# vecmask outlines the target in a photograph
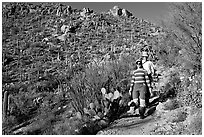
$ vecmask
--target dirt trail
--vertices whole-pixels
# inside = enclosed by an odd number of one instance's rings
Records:
[[[101,135],[131,135],[135,134],[140,135],[149,135],[151,131],[155,129],[155,126],[153,126],[155,122],[155,119],[151,116],[148,117],[144,119],[140,119],[139,117],[125,118],[120,119],[114,122],[111,126],[104,130],[99,132],[98,134]]]
[[[130,135],[134,134],[141,135],[150,135],[153,130],[157,128],[157,123],[159,118],[154,116],[155,112],[156,106],[154,106],[152,107],[146,111],[147,116],[148,115],[145,119],[140,119],[139,116],[138,108],[136,111],[134,116],[132,116],[124,118],[119,119],[115,121],[107,128],[103,130],[98,132],[98,135]]]

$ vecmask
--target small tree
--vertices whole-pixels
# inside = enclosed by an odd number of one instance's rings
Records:
[[[162,20],[163,25],[168,28],[167,32],[171,33],[171,35],[170,40],[175,42],[174,43],[173,45],[172,42],[168,43],[163,43],[168,45],[165,45],[167,46],[171,46],[171,49],[173,48],[172,45],[173,46],[179,50],[179,54],[176,56],[179,57],[178,63],[183,67],[181,68],[188,70],[192,70],[195,72],[201,72],[202,46],[202,3],[196,2],[187,2],[183,3],[170,3],[169,5],[170,13],[171,17],[165,20]]]

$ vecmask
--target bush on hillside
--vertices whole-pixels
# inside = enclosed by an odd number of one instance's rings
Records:
[[[98,63],[94,63],[84,70],[86,71],[81,73],[76,74],[74,78],[69,82],[70,84],[70,89],[67,89],[69,95],[72,100],[73,105],[76,111],[79,111],[82,115],[83,113],[83,108],[87,108],[89,103],[93,102],[93,103],[98,101],[100,105],[102,99],[101,92],[101,88],[105,88],[107,91],[107,93],[112,93],[118,88],[122,94],[126,92],[127,92],[128,85],[129,73],[131,69],[128,62],[118,61],[114,60],[116,61],[111,61],[99,64]],[[124,86],[119,88],[119,85],[123,85]],[[124,83],[125,79],[127,82]]]
[[[202,75],[200,74],[198,75],[196,75],[192,80],[191,77],[184,77],[186,78],[182,81],[181,86],[179,89],[178,97],[178,101],[179,101],[181,106],[194,106],[198,108],[202,108],[202,83],[201,85],[202,77],[201,79]]]
[[[186,121],[187,125],[185,130],[187,130],[187,132],[191,135],[202,135],[202,108],[198,108],[200,109],[193,109],[193,113],[190,113],[187,118]]]
[[[202,19],[202,3],[196,2],[198,3],[190,2],[185,2],[183,3],[170,3],[170,12],[172,16],[169,18],[163,20],[163,24],[166,29],[167,33],[166,37],[163,39],[165,40],[160,43],[160,49],[158,50],[160,59],[164,61],[162,62],[169,65],[175,65],[179,67],[187,73],[191,73],[189,74],[193,75],[196,73],[200,73],[201,69],[202,47],[202,29],[201,25]]]

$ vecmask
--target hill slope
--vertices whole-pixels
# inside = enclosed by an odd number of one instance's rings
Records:
[[[118,88],[119,82],[129,78],[129,73],[133,66],[136,59],[139,59],[141,50],[147,50],[150,54],[150,59],[156,63],[157,61],[158,43],[166,34],[162,28],[144,20],[135,17],[125,9],[122,9],[116,6],[107,13],[97,13],[87,8],[78,10],[66,5],[53,3],[40,3],[36,4],[26,3],[8,3],[3,5],[2,12],[2,76],[3,112],[3,130],[4,134],[76,134],[75,130],[80,127],[86,118],[81,118],[84,110],[91,103],[99,104],[97,101],[101,99],[101,88],[105,87],[109,93],[117,88],[125,97],[128,87],[128,82]],[[13,132],[19,129],[23,129],[18,133]],[[20,128],[28,125],[25,129]]]

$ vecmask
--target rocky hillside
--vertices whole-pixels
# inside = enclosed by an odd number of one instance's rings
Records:
[[[133,17],[131,13],[124,9],[121,9],[115,6],[109,13],[96,13],[86,8],[79,10],[73,9],[69,6],[62,5],[42,4],[35,5],[22,3],[22,4],[5,5],[3,8],[3,53],[8,54],[3,56],[3,60],[4,64],[7,65],[8,60],[15,60],[18,58],[15,54],[25,57],[21,59],[24,65],[26,61],[26,65],[30,66],[27,60],[33,57],[32,61],[38,58],[45,58],[51,60],[57,60],[62,61],[68,64],[71,62],[75,64],[79,63],[88,64],[92,59],[97,58],[102,59],[106,53],[113,52],[118,58],[121,52],[126,53],[133,53],[138,51],[143,47],[137,45],[144,45],[145,41],[150,46],[154,46],[158,35],[160,34],[162,29],[144,20]],[[14,55],[14,57],[10,57],[10,55]],[[14,49],[17,47],[18,50]]]
[[[164,58],[161,55],[167,56],[165,48],[161,49],[158,46],[167,35],[166,31],[162,28],[144,20],[133,16],[128,10],[115,6],[106,13],[97,13],[88,8],[76,9],[68,5],[55,3],[2,3],[2,74],[3,120],[3,134],[83,134],[76,131],[90,118],[84,117],[84,108],[88,108],[90,103],[100,106],[101,96],[101,89],[105,87],[108,93],[113,94],[116,89],[125,97],[128,86],[129,73],[133,67],[134,61],[140,57],[141,51],[145,50],[149,52],[151,60],[156,64],[159,58]],[[125,78],[126,82],[123,86],[118,86],[119,82],[124,80]],[[105,113],[104,107],[98,107],[102,109],[100,113]],[[88,132],[95,135],[95,132]]]

